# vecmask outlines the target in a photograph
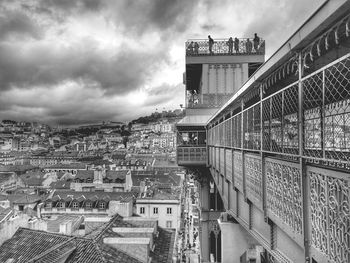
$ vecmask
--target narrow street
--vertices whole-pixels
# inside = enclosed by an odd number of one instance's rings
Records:
[[[182,195],[181,199],[182,213],[181,229],[179,233],[178,244],[178,253],[180,261],[177,262],[190,263],[196,263],[200,262],[200,253],[199,230],[199,196],[197,186],[195,181],[191,177],[191,175],[186,175],[184,182]]]

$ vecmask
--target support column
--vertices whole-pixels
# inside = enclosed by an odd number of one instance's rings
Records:
[[[299,109],[299,157],[299,168],[301,176],[302,184],[302,195],[303,217],[303,223],[304,245],[305,261],[308,262],[310,261],[310,232],[309,225],[310,227],[309,208],[309,194],[310,196],[309,189],[309,181],[307,177],[306,169],[305,158],[303,158],[304,151],[304,117],[303,110],[304,98],[302,81],[301,81],[303,74],[303,62],[302,55],[300,52],[298,55],[298,63],[299,81],[298,85]]]

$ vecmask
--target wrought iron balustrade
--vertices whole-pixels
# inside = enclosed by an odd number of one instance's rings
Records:
[[[309,161],[342,163],[343,168],[350,169],[350,53],[342,58],[301,79],[301,86],[297,81],[269,96],[209,129],[209,138],[208,144],[246,150],[282,154],[286,156],[303,157]],[[299,125],[302,121],[303,134],[300,134]],[[301,109],[303,118],[300,120],[299,108]],[[302,136],[302,150],[300,146],[300,136]],[[230,138],[226,138],[229,133]]]
[[[249,38],[249,42],[247,37],[238,39],[238,44],[235,44],[233,38],[233,46],[231,51],[229,47],[229,39],[214,39],[214,43],[212,47],[212,53],[210,53],[209,47],[209,43],[208,39],[189,39],[185,44],[186,52],[186,56],[197,56],[220,55],[265,55],[265,40],[261,39],[261,37],[257,47],[254,47],[254,43],[253,39]]]
[[[221,148],[231,152],[225,160],[232,163],[232,174],[225,177],[232,177],[233,184],[238,191],[255,205],[261,208],[261,202],[265,202],[265,212],[270,219],[302,246],[304,237],[310,229],[310,240],[311,250],[317,260],[331,262],[349,262],[350,248],[349,216],[350,180],[349,174],[350,166],[350,53],[343,57],[285,87],[266,97],[219,123],[208,127],[208,143],[210,151],[209,165],[217,170],[220,166],[219,157]],[[285,161],[287,155],[291,160]],[[318,166],[312,164],[323,164]]]

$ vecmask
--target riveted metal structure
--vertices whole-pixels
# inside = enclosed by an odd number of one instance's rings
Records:
[[[320,8],[238,89],[231,96],[219,110],[212,114],[205,124],[207,135],[206,146],[207,164],[210,174],[209,180],[213,180],[224,206],[226,213],[233,217],[235,222],[230,225],[224,220],[219,219],[219,224],[222,229],[222,262],[236,262],[255,245],[259,260],[267,262],[350,262],[350,105],[350,1],[324,1]],[[246,231],[254,240],[242,239],[233,244],[230,251],[227,242],[233,242],[231,236],[240,234],[235,224]],[[208,55],[203,51],[202,57],[208,56],[212,60],[213,55]],[[248,247],[241,246],[246,240]]]

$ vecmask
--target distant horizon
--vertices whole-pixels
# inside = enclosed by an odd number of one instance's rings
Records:
[[[159,112],[157,113],[161,113],[164,111],[169,112],[169,111],[173,112],[176,110],[181,110],[181,108],[177,109],[171,110],[164,110],[161,112],[156,111],[151,113],[151,114],[145,116],[141,116],[134,118],[136,119],[126,121],[110,120],[87,120],[87,122],[86,123],[74,124],[67,125],[56,123],[54,124],[46,123],[36,120],[25,120],[5,119],[0,119],[0,123],[5,120],[16,121],[17,123],[22,122],[34,123],[35,122],[46,125],[50,126],[52,128],[62,127],[63,128],[77,128],[83,126],[103,125],[103,122],[108,123],[122,123],[126,125],[132,121],[142,117],[150,116],[150,115]]]

